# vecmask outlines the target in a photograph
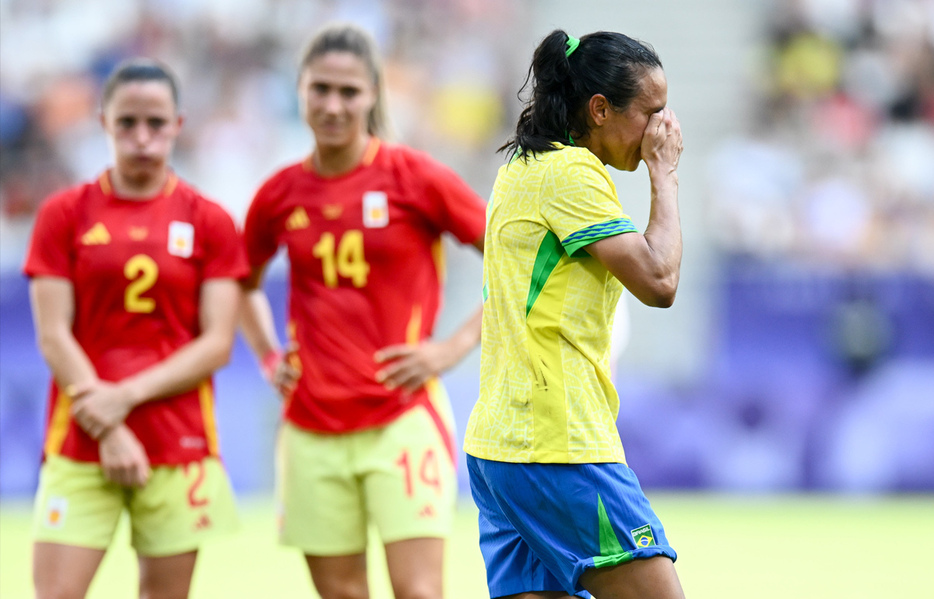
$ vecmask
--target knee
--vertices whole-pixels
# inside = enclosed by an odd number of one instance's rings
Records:
[[[141,587],[139,595],[140,599],[188,599],[188,591],[180,592],[162,589],[148,589]]]
[[[35,593],[36,599],[82,599],[86,596],[82,590],[69,588],[66,586],[56,586],[48,585],[42,588],[36,588]]]
[[[337,581],[327,584],[315,583],[316,590],[322,599],[369,599],[368,587],[365,582],[361,583],[354,581]]]
[[[141,580],[139,590],[139,599],[188,599],[189,595],[189,585],[167,585],[156,582],[149,583],[145,580]]]
[[[438,585],[427,583],[422,584],[416,584],[406,585],[402,588],[394,588],[394,594],[396,599],[441,599],[443,594],[441,589]]]

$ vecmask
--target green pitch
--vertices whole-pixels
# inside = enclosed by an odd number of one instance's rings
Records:
[[[679,552],[678,571],[689,599],[812,599],[896,597],[910,599],[933,596],[934,570],[929,563],[934,555],[934,496],[918,496],[858,499],[826,496],[760,496],[750,497],[649,493],[654,506],[667,529],[669,539]],[[265,498],[241,501],[242,526],[239,533],[203,549],[192,588],[192,599],[235,598],[315,599],[301,556],[276,544],[272,502]],[[26,599],[32,596],[30,574],[29,506],[24,503],[4,502],[0,508],[0,598]],[[487,598],[482,560],[478,549],[475,508],[467,501],[459,507],[455,534],[447,554],[447,599]],[[128,530],[123,526],[115,548],[108,554],[87,599],[122,599],[135,596],[135,560],[128,546]],[[392,598],[381,556],[375,549],[369,559],[373,566],[372,599]]]

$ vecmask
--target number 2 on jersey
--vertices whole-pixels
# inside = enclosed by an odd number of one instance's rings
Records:
[[[152,258],[144,254],[138,254],[129,259],[124,266],[124,275],[130,281],[125,290],[125,307],[128,312],[135,313],[151,313],[155,308],[155,299],[140,296],[153,287],[158,277],[159,267]]]
[[[321,259],[323,278],[326,286],[330,288],[338,287],[338,275],[350,279],[355,287],[361,288],[366,285],[370,265],[365,261],[362,231],[352,229],[346,231],[342,236],[335,250],[335,235],[330,232],[325,232],[313,248],[313,255]]]

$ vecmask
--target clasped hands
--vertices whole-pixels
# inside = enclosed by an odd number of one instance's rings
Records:
[[[144,448],[132,431],[122,423],[133,406],[128,393],[121,385],[98,380],[88,383],[68,386],[65,391],[73,402],[70,412],[82,429],[99,442],[100,461],[105,477],[119,485],[129,487],[143,487],[151,474],[150,464]]]

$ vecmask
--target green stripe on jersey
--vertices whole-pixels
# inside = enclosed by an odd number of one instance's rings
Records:
[[[584,246],[604,238],[628,232],[637,232],[638,230],[632,221],[628,217],[624,217],[603,223],[592,225],[569,235],[562,241],[563,246],[568,254],[574,257],[583,257],[579,250]]]
[[[564,248],[556,234],[551,231],[547,231],[540,245],[535,260],[526,305],[527,318],[536,300],[540,294],[548,278],[565,252]]]

